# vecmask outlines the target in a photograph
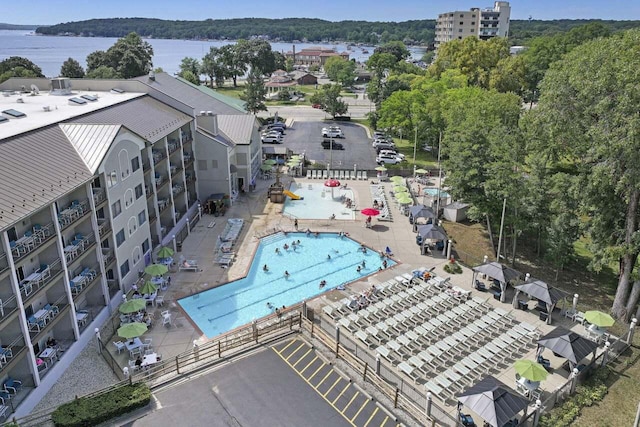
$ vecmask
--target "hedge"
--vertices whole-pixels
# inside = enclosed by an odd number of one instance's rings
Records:
[[[79,398],[71,402],[62,405],[55,410],[52,415],[52,421],[56,427],[83,427],[94,426],[126,413],[145,406],[149,404],[151,400],[151,392],[148,386],[143,383],[138,383],[127,385],[100,395],[87,398]]]

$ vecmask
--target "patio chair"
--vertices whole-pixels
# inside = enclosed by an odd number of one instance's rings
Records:
[[[152,345],[152,338],[148,338],[144,340],[143,347],[146,350],[151,349]]]
[[[162,324],[163,326],[167,325],[171,326],[171,315],[169,311],[168,310],[161,312],[162,318]]]
[[[18,390],[22,387],[22,381],[16,380],[10,377],[8,377],[3,384],[3,387],[6,392],[16,394]]]
[[[459,416],[460,422],[464,427],[476,427],[475,421],[473,419],[470,414],[464,414],[461,412],[459,412]]]
[[[0,398],[4,406],[5,402],[11,399],[11,394],[6,391],[3,389],[4,390],[0,390]]]
[[[198,263],[197,260],[193,259],[190,260],[186,259],[181,259],[181,261],[179,265],[179,270],[182,271],[198,271],[199,269]]]
[[[155,301],[156,306],[163,306],[164,302],[164,295],[157,295]]]
[[[114,341],[113,343],[115,346],[118,353],[119,354],[123,349],[127,349],[126,348],[125,344],[121,341]]]

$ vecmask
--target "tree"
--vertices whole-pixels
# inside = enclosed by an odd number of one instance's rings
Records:
[[[209,77],[210,85],[213,89],[213,83],[215,79],[216,87],[223,87],[225,79],[230,73],[223,63],[221,49],[216,47],[211,47],[209,52],[203,57],[200,72],[208,76]]]
[[[0,62],[0,83],[12,77],[44,77],[40,68],[28,59],[21,57],[13,56],[15,57],[10,57]]]
[[[613,261],[618,263],[620,270],[612,311],[615,317],[628,321],[636,309],[640,295],[640,280],[634,280],[632,274],[640,252],[640,230],[638,218],[640,199],[640,119],[638,112],[640,93],[635,89],[640,78],[640,30],[630,30],[621,34],[588,42],[575,48],[547,71],[540,87],[541,94],[538,107],[532,111],[541,138],[547,140],[547,150],[574,164],[581,181],[581,213],[586,219],[584,226],[593,244],[591,248],[594,254],[591,266],[597,270]]]
[[[200,85],[200,81],[199,77],[189,70],[183,71],[181,77],[187,81],[195,85]]]
[[[340,99],[341,85],[337,84],[324,84],[320,90],[311,96],[310,101],[313,104],[319,104],[324,111],[328,113],[334,118],[340,115],[344,115],[348,110],[348,105]]]
[[[128,35],[117,40],[106,52],[102,51],[96,51],[89,54],[87,58],[87,73],[103,66],[111,68],[122,78],[130,78],[148,74],[152,67],[153,48],[149,43],[145,41],[136,33],[129,33]]]
[[[201,67],[199,62],[196,58],[188,57],[184,57],[181,61],[179,67],[180,71],[177,75],[188,80],[184,74],[189,71],[193,76],[200,76]]]
[[[351,86],[355,79],[355,70],[356,66],[354,62],[342,58],[338,56],[335,56],[328,59],[324,65],[325,71],[330,80],[339,83],[344,87]]]
[[[244,54],[242,47],[237,47],[237,45],[224,45],[219,49],[220,63],[225,67],[227,76],[232,78],[233,86],[237,88],[237,77],[243,75],[247,70],[247,62],[243,54]],[[237,44],[242,44],[247,41],[239,40]]]
[[[512,92],[522,96],[527,88],[526,75],[526,65],[523,56],[510,56],[505,58],[500,59],[494,68],[490,72],[489,87],[500,92]]]
[[[258,69],[252,69],[248,75],[244,90],[240,98],[246,102],[245,109],[249,112],[255,114],[261,111],[266,111],[267,107],[264,103],[267,91],[261,74]]]
[[[386,75],[388,75],[389,71],[394,67],[397,62],[396,57],[392,54],[383,52],[381,53],[375,53],[370,56],[366,63],[367,68],[372,71],[372,77],[371,81],[367,86],[367,94],[370,100],[379,106],[384,99],[382,96],[382,91],[384,84]]]
[[[84,70],[78,61],[72,58],[69,58],[62,64],[60,72],[60,76],[72,78],[83,78],[85,74]]]
[[[87,72],[86,77],[92,79],[116,79],[123,78],[112,68],[104,65],[97,68]]]
[[[390,41],[378,47],[374,50],[374,54],[381,54],[385,53],[390,54],[394,56],[397,62],[403,61],[409,57],[410,53],[403,42],[399,41]]]

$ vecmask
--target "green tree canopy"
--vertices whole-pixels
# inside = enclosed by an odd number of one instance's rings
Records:
[[[83,78],[85,74],[84,70],[78,61],[72,58],[69,58],[62,64],[60,72],[60,76],[72,78]]]
[[[189,57],[184,57],[181,61],[179,68],[180,70],[178,74],[181,77],[185,78],[184,73],[188,71],[192,73],[193,75],[198,76],[201,70],[201,66],[199,60],[195,58]]]
[[[409,57],[410,53],[404,43],[400,41],[390,41],[378,47],[374,50],[374,54],[377,53],[381,54],[386,53],[390,54],[394,56],[397,62],[403,61]]]
[[[258,69],[253,69],[249,72],[243,93],[241,94],[241,98],[246,102],[245,109],[249,112],[255,114],[260,111],[266,111],[267,108],[264,102],[267,91],[261,74]]]
[[[324,65],[325,71],[330,80],[340,84],[345,87],[352,85],[355,79],[355,70],[356,66],[355,62],[344,59],[338,56],[335,56],[328,59]]]
[[[326,84],[321,87],[321,89],[311,96],[310,101],[313,104],[319,104],[321,108],[335,118],[337,116],[345,114],[348,110],[348,105],[340,99],[341,85],[337,84]]]
[[[117,40],[115,44],[106,51],[96,51],[88,55],[87,60],[87,73],[103,66],[111,68],[122,78],[130,78],[148,74],[152,67],[153,48],[149,43],[145,41],[136,33],[131,33],[126,36]]]
[[[14,56],[15,57],[10,57],[0,62],[0,83],[12,77],[44,77],[40,68],[31,61],[26,58]]]

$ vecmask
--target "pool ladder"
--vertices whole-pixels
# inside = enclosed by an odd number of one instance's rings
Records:
[[[272,234],[261,239],[262,243],[266,245],[280,240],[284,237],[284,233],[280,231],[274,234]]]

